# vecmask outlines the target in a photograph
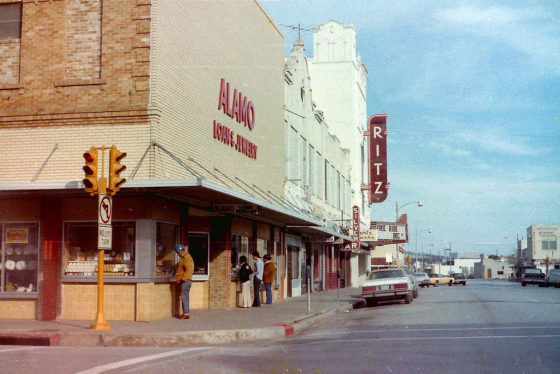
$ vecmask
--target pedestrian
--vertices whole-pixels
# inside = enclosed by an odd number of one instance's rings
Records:
[[[250,283],[250,276],[253,272],[253,271],[247,261],[247,256],[241,256],[240,258],[239,279],[241,283],[242,299],[242,306],[240,306],[244,308],[248,308],[251,306]]]
[[[260,285],[263,278],[264,264],[262,260],[258,251],[253,251],[252,254],[253,259],[255,262],[255,271],[253,281],[254,290],[254,294],[253,307],[261,307],[260,298]]]
[[[181,298],[183,313],[178,315],[177,318],[182,319],[190,319],[189,299],[190,290],[192,283],[192,277],[194,269],[194,262],[188,250],[184,245],[178,244],[175,248],[175,250],[181,258],[179,262],[176,274],[176,284],[180,285],[181,293]]]
[[[265,261],[264,263],[263,280],[266,292],[266,304],[272,304],[272,284],[274,280],[274,276],[276,269],[274,263],[273,263],[270,255],[268,253],[263,257]]]

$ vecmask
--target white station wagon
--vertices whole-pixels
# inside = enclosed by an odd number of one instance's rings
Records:
[[[392,268],[390,269],[385,269],[372,271],[362,286],[362,298],[365,299],[368,306],[374,306],[378,301],[385,300],[400,299],[404,300],[406,304],[410,304],[413,299],[413,284],[403,268]]]

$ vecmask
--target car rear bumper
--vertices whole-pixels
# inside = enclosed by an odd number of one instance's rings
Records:
[[[367,299],[371,298],[376,299],[386,299],[403,297],[407,295],[408,293],[412,291],[412,290],[405,289],[401,290],[396,290],[392,289],[394,290],[378,290],[374,291],[362,292],[362,298]]]

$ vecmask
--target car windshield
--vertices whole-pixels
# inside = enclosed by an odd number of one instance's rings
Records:
[[[541,270],[539,269],[526,269],[525,272],[527,274],[541,274]]]
[[[405,276],[402,270],[385,270],[383,271],[376,271],[370,274],[369,278],[370,280],[377,279],[393,278]]]
[[[417,277],[427,277],[427,274],[425,273],[415,273],[414,275]]]

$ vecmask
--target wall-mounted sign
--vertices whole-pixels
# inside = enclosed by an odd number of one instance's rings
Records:
[[[370,204],[383,202],[387,198],[389,185],[387,178],[387,128],[386,121],[388,114],[378,114],[370,117],[368,121],[368,131],[364,134],[368,136],[369,154],[369,185],[362,186],[362,190],[369,190],[369,202]]]
[[[361,231],[359,235],[360,241],[365,242],[377,242],[378,239],[377,230],[374,230],[371,229],[367,230]]]
[[[213,204],[213,208],[215,212],[226,214],[226,213],[233,214],[258,214],[258,206],[251,204]]]
[[[353,216],[353,220],[352,218],[353,226],[353,230],[352,245],[351,247],[353,251],[359,249],[360,247],[360,222],[359,207],[354,205],[352,210]]]
[[[225,114],[251,130],[255,128],[255,109],[253,103],[237,89],[233,89],[233,93],[230,97],[230,83],[222,78],[220,84],[220,88],[218,109],[223,111]],[[221,142],[234,148],[242,154],[250,158],[256,159],[258,146],[241,135],[237,134],[230,128],[215,120],[213,122],[213,137]]]
[[[376,241],[379,244],[387,244],[404,243],[408,241],[408,224],[389,222],[371,222],[370,230],[377,230],[377,235],[378,237]]]

